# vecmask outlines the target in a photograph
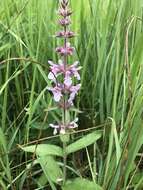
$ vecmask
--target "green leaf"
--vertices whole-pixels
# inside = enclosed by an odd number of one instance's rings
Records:
[[[103,190],[103,188],[98,185],[94,182],[89,181],[89,180],[77,178],[78,179],[76,179],[72,181],[68,181],[62,188],[62,190]]]
[[[44,157],[40,157],[38,160],[46,177],[48,180],[49,182],[50,180],[56,183],[58,183],[59,180],[63,180],[61,179],[63,178],[62,171],[57,163],[52,156],[48,156]]]
[[[43,172],[42,175],[36,180],[39,188],[40,188],[44,187],[47,183],[48,182],[47,178]]]
[[[2,128],[0,128],[0,150],[2,146],[2,148],[3,148],[6,153],[7,150],[7,146],[6,148],[7,144],[6,139],[4,134]]]
[[[69,154],[75,152],[84,148],[94,143],[101,137],[101,132],[95,132],[91,133],[85,136],[80,139],[69,145],[68,145],[66,150],[67,154]]]
[[[120,159],[121,153],[120,143],[119,140],[117,130],[116,124],[114,119],[110,117],[108,118],[111,119],[112,123],[112,129],[111,129],[114,135],[116,150],[116,158],[117,162],[116,160],[117,164],[118,165]]]
[[[0,186],[3,190],[7,190],[7,188],[4,181],[3,181],[1,177],[0,178]]]
[[[38,144],[36,148],[36,145],[33,145],[25,147],[19,147],[26,152],[30,152],[32,153],[36,152],[37,155],[40,156],[50,155],[61,156],[62,158],[63,154],[62,148],[59,147],[59,146],[48,144],[39,144],[39,146]]]

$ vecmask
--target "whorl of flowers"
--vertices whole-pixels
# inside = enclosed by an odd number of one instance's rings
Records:
[[[56,53],[58,54],[60,58],[57,64],[52,61],[48,61],[48,62],[50,66],[50,71],[48,77],[52,82],[53,83],[53,87],[48,87],[48,90],[52,92],[54,100],[61,109],[63,112],[63,117],[62,122],[55,125],[56,124],[50,124],[50,127],[54,128],[54,134],[61,133],[59,134],[64,134],[69,131],[69,130],[77,127],[77,124],[78,118],[75,118],[74,121],[70,121],[69,116],[69,111],[77,94],[81,86],[79,83],[75,85],[73,82],[74,78],[80,81],[80,78],[79,71],[82,67],[78,66],[79,62],[77,61],[70,65],[68,63],[68,56],[72,56],[75,52],[75,48],[71,46],[69,40],[75,36],[74,32],[70,31],[69,26],[71,23],[70,14],[71,16],[72,12],[69,7],[69,0],[60,0],[59,3],[59,8],[58,13],[59,17],[60,17],[58,22],[62,29],[62,30],[56,33],[55,35],[58,39],[59,38],[63,39],[63,44],[61,47],[57,47],[56,49]],[[68,114],[68,118],[67,120],[67,116]]]

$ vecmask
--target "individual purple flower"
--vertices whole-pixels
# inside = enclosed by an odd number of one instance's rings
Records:
[[[70,87],[72,84],[72,77],[76,77],[78,81],[79,79],[80,81],[80,76],[78,72],[81,68],[82,67],[78,67],[76,66],[80,63],[77,61],[72,65],[68,66],[65,73],[64,84],[68,87]]]
[[[78,67],[76,66],[80,63],[77,61],[76,62],[68,67],[69,73],[70,71],[70,76],[73,76],[77,78],[77,80],[80,80],[80,76],[78,72],[82,67]]]
[[[60,54],[62,56],[73,55],[73,53],[75,50],[75,48],[70,46],[70,45],[69,41],[66,45],[66,47],[58,47],[56,48],[56,52]]]
[[[50,64],[50,69],[52,72],[53,73],[55,74],[53,75],[57,75],[57,73],[61,71],[61,67],[63,67],[63,64],[61,60],[59,60],[59,64],[55,64],[54,62],[50,61],[47,62]]]
[[[64,65],[62,61],[63,60],[59,60],[58,64],[53,63],[52,61],[48,61],[48,62],[50,65],[50,71],[48,77],[49,79],[55,81],[58,74],[64,72]]]
[[[47,89],[53,93],[54,99],[56,102],[59,102],[62,96],[63,96],[62,93],[62,87],[59,85],[54,86],[56,87],[48,87]]]
[[[64,84],[68,87],[72,85],[72,79],[69,71],[66,71],[64,80]]]
[[[69,88],[70,94],[68,101],[72,106],[73,104],[73,100],[74,100],[76,95],[80,89],[81,85],[82,84],[77,84],[76,86],[72,86]]]

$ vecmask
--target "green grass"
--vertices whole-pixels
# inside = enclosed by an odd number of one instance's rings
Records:
[[[70,157],[69,165],[74,171],[78,170],[83,177],[88,177],[105,189],[114,190],[143,189],[142,155],[143,133],[143,69],[142,65],[143,59],[143,33],[142,8],[143,4],[142,0],[71,0],[74,13],[72,17],[73,21],[72,28],[78,35],[73,41],[77,49],[77,53],[72,61],[78,58],[83,67],[81,72],[82,76],[82,88],[80,93],[76,100],[76,104],[83,112],[79,114],[80,120],[78,130],[85,129],[93,130],[94,127],[103,131],[102,138],[92,146]],[[22,145],[41,138],[46,138],[52,136],[52,131],[48,126],[50,122],[58,119],[59,111],[46,111],[53,105],[50,94],[46,91],[46,87],[50,82],[47,77],[48,73],[48,66],[47,62],[49,59],[58,60],[53,50],[60,41],[56,41],[52,36],[58,29],[56,12],[57,8],[57,0],[1,0],[0,15],[0,127],[0,187],[3,189],[24,189],[24,187],[31,189],[40,187],[39,182],[41,180],[46,187],[48,185],[47,180],[44,184],[45,177],[41,175],[41,169],[35,164],[30,165],[32,157],[20,150],[16,144]],[[51,138],[41,141],[47,143],[59,144],[58,138]],[[83,131],[73,135],[72,142],[88,132]],[[78,163],[78,156],[85,155],[82,163]],[[68,173],[70,179],[73,175],[70,169]],[[55,188],[51,181],[51,189]],[[38,182],[37,180],[41,176]]]

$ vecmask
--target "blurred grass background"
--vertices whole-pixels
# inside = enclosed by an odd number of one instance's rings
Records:
[[[82,89],[76,101],[77,106],[83,111],[80,115],[79,129],[85,129],[95,127],[100,127],[103,131],[103,137],[99,144],[94,145],[96,156],[96,170],[97,174],[96,179],[97,183],[109,190],[132,189],[143,189],[143,174],[142,170],[143,158],[142,152],[143,136],[143,29],[143,4],[142,0],[71,0],[72,6],[74,13],[72,17],[73,22],[72,28],[78,35],[72,42],[76,46],[77,54],[69,61],[79,60],[82,67]],[[47,77],[48,71],[48,66],[47,61],[50,59],[57,60],[54,50],[55,46],[60,43],[60,40],[56,40],[52,37],[59,29],[57,23],[57,17],[56,13],[58,2],[57,0],[1,0],[0,13],[0,127],[0,185],[4,190],[9,188],[18,189],[24,189],[24,177],[28,182],[29,176],[22,176],[26,163],[19,167],[17,166],[22,163],[27,159],[21,151],[17,148],[17,144],[22,144],[30,142],[37,139],[40,133],[40,138],[52,135],[52,132],[48,125],[51,122],[58,119],[59,112],[48,112],[52,105],[52,99],[46,88],[50,83]],[[33,173],[33,180],[32,184],[36,184]],[[93,159],[92,153],[90,156]]]

